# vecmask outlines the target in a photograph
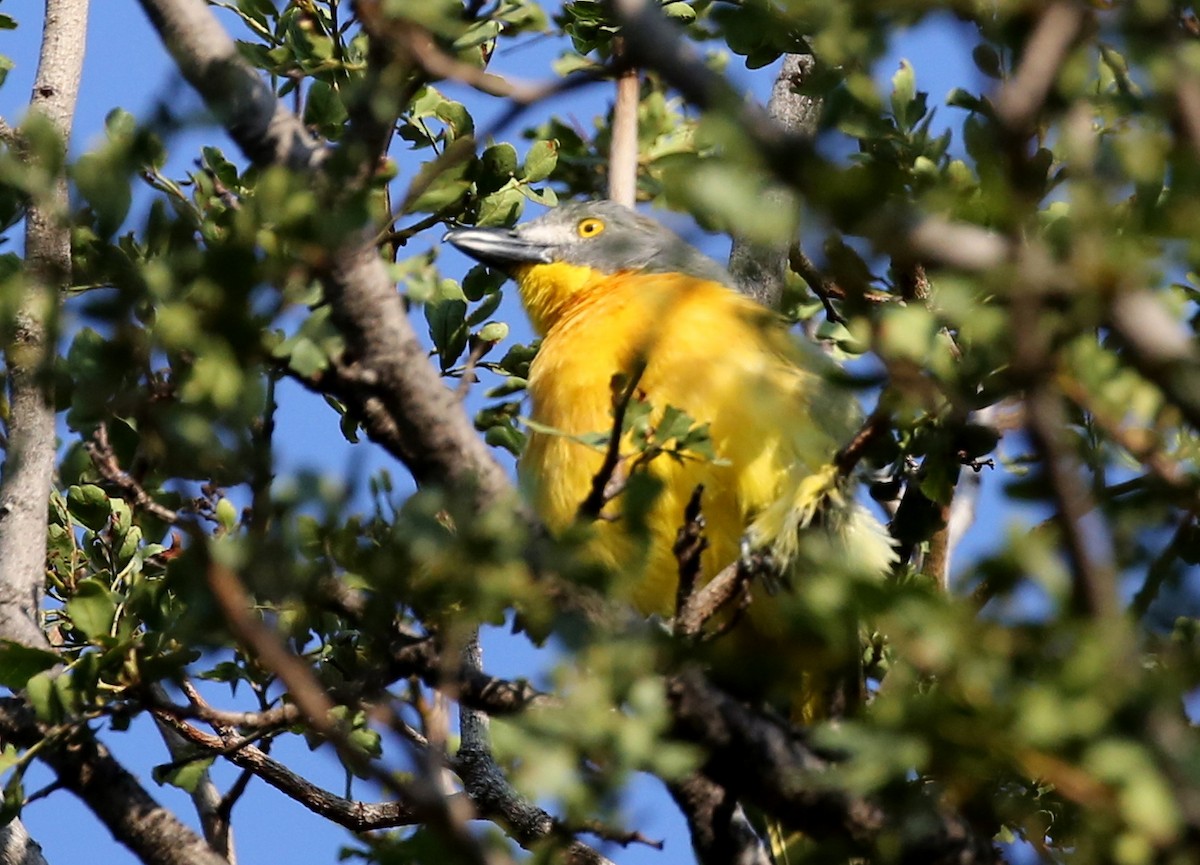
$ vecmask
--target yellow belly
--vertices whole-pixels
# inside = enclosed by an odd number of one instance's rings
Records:
[[[543,521],[556,532],[572,524],[602,465],[603,453],[568,437],[612,430],[611,380],[615,373],[630,373],[639,357],[646,365],[637,390],[659,413],[669,405],[686,411],[697,423],[709,423],[717,460],[656,458],[648,469],[663,485],[646,520],[646,535],[638,536],[623,519],[596,521],[590,548],[597,559],[613,571],[635,605],[644,613],[672,614],[679,570],[671,548],[696,485],[704,484],[702,506],[709,548],[704,552],[702,579],[707,579],[736,558],[741,540],[753,518],[784,493],[785,485],[824,466],[849,428],[850,412],[812,405],[816,375],[802,368],[786,334],[760,308],[718,283],[653,275],[617,275],[581,297],[551,325],[529,375],[533,420],[567,435],[533,432],[519,465],[521,479]],[[615,502],[605,515],[620,511]],[[621,453],[633,452],[627,441]]]

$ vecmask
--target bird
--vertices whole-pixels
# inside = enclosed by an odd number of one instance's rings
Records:
[[[871,575],[886,574],[896,560],[894,546],[881,522],[857,501],[833,459],[858,428],[861,410],[852,394],[833,383],[834,363],[815,346],[795,337],[784,318],[739,292],[727,270],[652,218],[612,201],[566,203],[514,228],[461,227],[448,231],[444,240],[481,263],[512,277],[541,344],[529,368],[530,432],[517,469],[520,486],[551,533],[565,533],[580,522],[582,504],[591,494],[607,453],[594,434],[613,431],[615,390],[634,385],[630,395],[650,405],[650,428],[673,408],[707,430],[710,456],[660,454],[643,466],[660,489],[637,532],[628,523],[618,494],[591,517],[590,555],[615,574],[640,613],[670,617],[676,609],[680,565],[673,548],[691,498],[699,488],[705,542],[697,584],[702,584],[750,550],[762,550],[781,574],[803,571],[813,540],[840,569]],[[784,634],[787,625],[756,609],[771,606],[754,601],[749,608],[756,631]],[[622,440],[616,476],[637,462],[629,435]]]

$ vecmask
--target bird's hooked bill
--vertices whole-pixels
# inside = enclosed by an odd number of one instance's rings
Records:
[[[528,263],[550,263],[552,258],[546,246],[523,238],[516,232],[509,229],[471,228],[452,229],[444,235],[443,240],[486,265],[501,268]]]

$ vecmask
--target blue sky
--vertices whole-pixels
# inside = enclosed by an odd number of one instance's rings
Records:
[[[201,105],[177,74],[135,0],[94,0],[72,152],[78,156],[100,138],[106,113],[119,106],[145,119],[162,100],[170,103],[177,115],[190,111],[200,118]],[[335,862],[338,848],[352,840],[347,832],[310,814],[260,782],[254,782],[235,812],[238,853],[243,865],[284,861],[300,865]],[[283,387],[278,422],[279,473],[282,477],[304,468],[343,484],[350,475],[361,481],[378,468],[389,467],[397,478],[405,473],[369,443],[352,448],[340,435],[336,416],[321,402],[289,385]],[[930,105],[939,106],[936,126],[958,122],[957,112],[942,105],[950,87],[979,79],[970,60],[973,32],[947,14],[899,37],[893,50],[877,64],[876,75],[884,88],[902,57],[916,68],[918,87],[930,93]],[[52,863],[81,861],[120,865],[136,862],[69,794],[57,793],[28,807],[24,817]],[[676,863],[690,859],[682,821],[654,783],[636,783],[628,808],[629,825],[650,836],[672,839],[664,853],[641,848],[611,851],[616,861],[630,865]],[[0,116],[13,124],[21,119],[34,75],[40,32],[41,3],[0,1],[0,10],[17,18],[21,27],[14,32],[0,31],[0,53],[15,59],[16,65],[0,93]],[[180,790],[156,787],[149,777],[150,767],[166,759],[161,742],[144,718],[125,734],[104,735],[126,767],[138,774],[156,797],[194,825],[193,808]],[[558,44],[541,38],[518,50],[499,52],[494,69],[530,80],[547,80]],[[301,769],[309,779],[337,792],[344,787],[340,768],[325,751],[310,754],[300,741],[283,739],[272,753]],[[605,110],[610,91],[606,85],[595,85],[530,110],[520,120],[529,123],[555,112],[569,113],[587,126]],[[488,669],[501,674],[530,674],[530,664],[544,663],[512,639],[493,632],[486,643]],[[211,126],[187,130],[171,144],[172,160],[165,173],[176,178],[189,169],[201,145],[219,141],[232,157],[235,149]],[[746,71],[734,57],[730,71],[738,85],[762,98],[769,92],[773,70]],[[676,216],[666,221],[719,259],[727,253],[728,241],[703,235]],[[960,551],[969,558],[984,550],[996,524],[985,516]],[[457,252],[442,250],[441,266],[446,275],[459,276],[470,266]],[[508,304],[497,317],[516,324],[513,337],[524,342],[529,337],[520,312]],[[484,101],[462,87],[447,84],[443,90],[475,109]],[[991,512],[999,484],[994,479],[985,485],[984,514]],[[408,247],[415,254],[438,240],[437,230]],[[50,779],[44,771],[34,770],[27,779],[27,791]],[[238,774],[228,767],[217,769],[217,781],[225,788]],[[371,800],[375,794],[359,783],[355,794]],[[398,148],[393,154],[403,162],[406,152]]]

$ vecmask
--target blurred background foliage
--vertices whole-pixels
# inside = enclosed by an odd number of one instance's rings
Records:
[[[653,67],[642,70],[638,111],[637,197],[651,212],[685,211],[703,228],[790,250],[784,310],[839,358],[879,427],[861,459],[877,499],[889,504],[906,563],[886,585],[849,583],[833,567],[760,602],[784,604],[812,652],[832,651],[848,611],[862,621],[870,700],[854,717],[813,724],[812,741],[837,758],[833,769],[795,782],[872,797],[897,818],[864,855],[885,863],[925,828],[913,798],[933,794],[1017,862],[1193,863],[1200,854],[1200,746],[1188,709],[1200,672],[1196,566],[1200,559],[1196,454],[1200,372],[1195,346],[1200,280],[1200,26],[1187,3],[878,2],[665,0],[660,7],[712,74],[743,66],[770,77],[780,56],[812,50],[819,61],[803,92],[823,105],[815,137],[781,163],[731,111],[690,107]],[[45,722],[101,721],[117,729],[151,705],[150,686],[197,679],[228,683],[227,705],[267,710],[287,700],[273,670],[241,650],[208,592],[204,569],[215,559],[240,573],[261,612],[345,709],[360,753],[386,771],[433,772],[420,754],[451,737],[420,680],[394,665],[396,640],[434,633],[451,659],[478,624],[520,622],[513,640],[554,646],[532,678],[558,700],[493,725],[495,756],[517,789],[578,829],[624,822],[623,798],[635,772],[677,781],[703,763],[703,749],[675,738],[662,681],[697,650],[618,610],[596,621],[544,587],[539,571],[603,598],[611,579],[576,562],[570,537],[555,545],[531,532],[512,504],[477,513],[463,497],[384,471],[356,503],[312,477],[277,474],[277,425],[276,385],[290,379],[323,396],[349,441],[373,448],[332,382],[352,364],[356,351],[332,316],[319,279],[332,251],[369,224],[448,387],[461,391],[487,444],[515,456],[524,444],[522,389],[535,348],[501,278],[483,268],[444,267],[429,240],[457,224],[508,226],[560,201],[604,194],[612,118],[543,117],[506,96],[448,87],[419,62],[405,62],[401,40],[417,32],[469,82],[510,46],[553,39],[560,76],[541,96],[607,86],[618,28],[608,3],[428,0],[370,2],[372,23],[338,0],[237,0],[220,6],[245,58],[332,148],[336,190],[208,145],[185,174],[164,171],[182,117],[110,114],[105,139],[70,164],[74,269],[55,370],[62,457],[50,508],[47,622],[55,651],[0,649],[4,686],[24,689]],[[871,70],[900,34],[931,16],[954,16],[979,74],[939,100],[919,88],[922,57],[909,58],[882,87]],[[58,150],[48,131],[32,119],[0,154],[0,225],[18,226],[26,202],[44,199]],[[989,537],[983,553],[949,563],[950,522],[983,477],[990,494],[978,513]],[[376,862],[429,861],[427,830],[407,828],[358,842],[353,856]],[[1074,22],[1029,110],[1021,114],[1043,27],[1056,9]],[[11,341],[14,309],[29,277],[17,250],[0,255],[0,336]],[[795,675],[784,658],[740,656],[731,664],[780,683]],[[409,739],[381,739],[362,709],[390,704]],[[7,753],[6,813],[19,811],[26,757]],[[801,843],[790,861],[845,861],[838,839]],[[364,159],[362,128],[390,115],[382,160]],[[261,743],[311,732],[295,721],[251,731]]]

